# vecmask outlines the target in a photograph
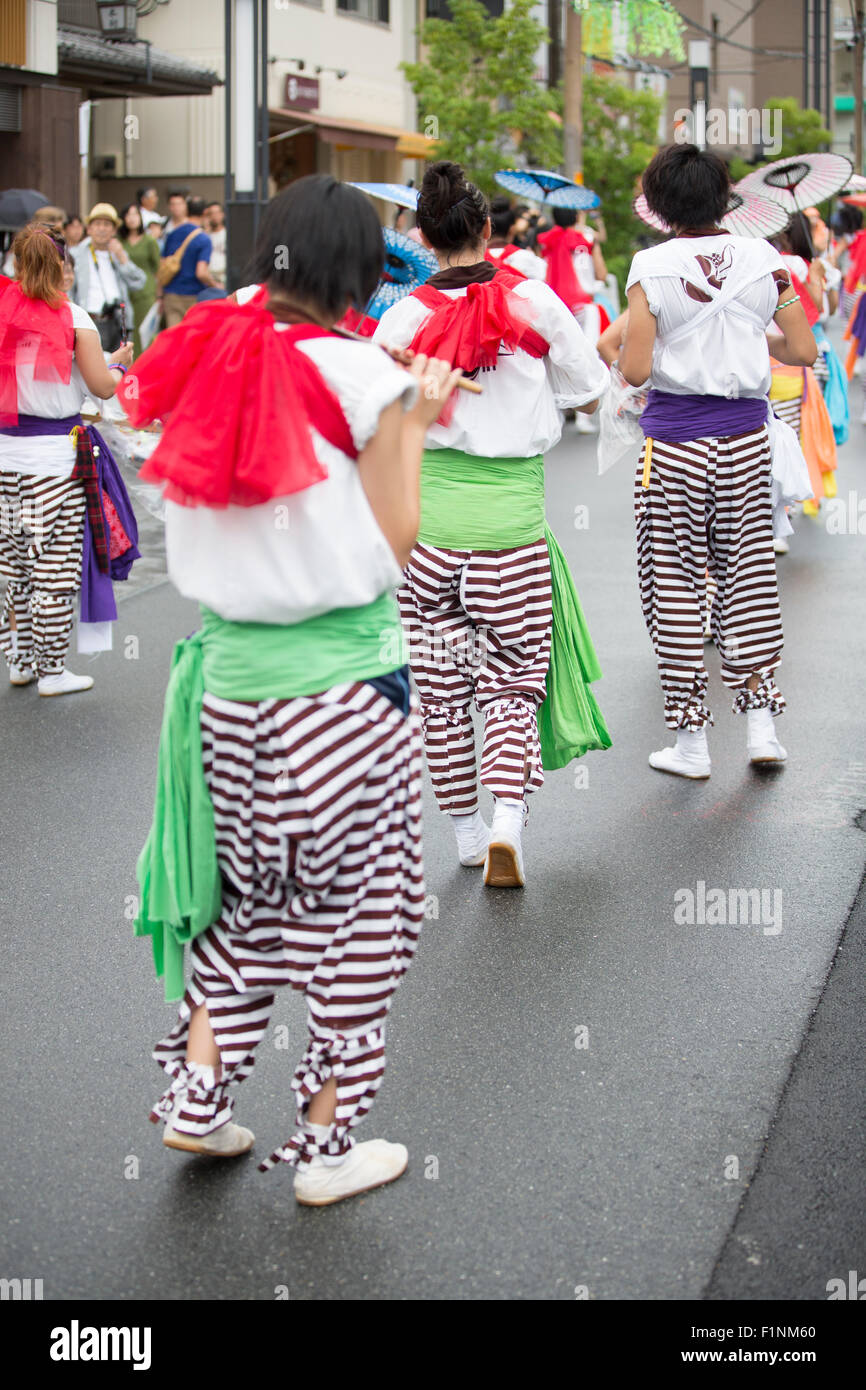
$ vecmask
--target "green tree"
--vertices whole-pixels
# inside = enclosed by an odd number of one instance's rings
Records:
[[[556,119],[562,98],[535,81],[535,59],[540,44],[547,42],[547,30],[532,16],[535,0],[514,0],[502,16],[493,19],[480,0],[449,0],[452,20],[428,19],[419,30],[425,52],[424,62],[400,64],[419,102],[419,128],[439,141],[437,156],[459,161],[486,192],[494,191],[494,171],[512,162],[515,144],[530,165],[556,167],[562,161],[561,128]]]
[[[794,97],[770,98],[767,107],[770,113],[771,131],[776,129],[774,111],[780,111],[781,137],[781,147],[778,153],[767,159],[751,165],[739,157],[734,157],[730,162],[731,179],[735,182],[754,170],[778,159],[829,149],[832,142],[832,133],[823,126],[821,114],[817,110],[801,107]]]
[[[648,230],[632,211],[632,202],[637,190],[637,181],[657,149],[657,135],[662,99],[647,91],[636,91],[611,77],[594,74],[585,77],[583,98],[584,144],[584,176],[586,185],[599,194],[608,238],[603,249],[608,267],[623,285],[637,237]]]

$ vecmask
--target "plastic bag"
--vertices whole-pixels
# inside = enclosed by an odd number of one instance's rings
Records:
[[[139,337],[143,352],[148,347],[155,337],[159,329],[161,313],[161,305],[155,301],[139,326]]]
[[[597,450],[599,475],[603,474],[625,457],[629,457],[635,465],[644,441],[644,436],[638,419],[646,403],[647,393],[643,387],[637,388],[630,386],[622,375],[617,365],[613,364],[610,370],[610,382],[608,391],[603,395],[599,411],[599,436]]]
[[[793,528],[788,520],[786,505],[812,497],[812,489],[807,462],[797,436],[792,428],[768,409],[767,424],[772,460],[771,469],[771,489],[773,513],[773,538],[783,538],[793,533]]]

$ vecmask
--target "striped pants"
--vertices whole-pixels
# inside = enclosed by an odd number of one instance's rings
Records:
[[[707,571],[716,585],[710,619],[712,634],[721,659],[721,679],[735,693],[734,712],[767,707],[777,716],[786,704],[772,677],[780,661],[783,641],[773,547],[769,444],[766,427],[728,439],[704,439],[680,443],[653,442],[649,488],[642,487],[643,464],[637,467],[635,498],[639,579],[643,612],[657,659],[664,695],[664,714],[667,727],[696,731],[714,721],[704,701],[707,684],[703,638]],[[757,690],[748,689],[746,681],[757,675]]]
[[[481,783],[496,797],[519,799],[544,784],[536,712],[545,698],[552,625],[551,567],[545,539],[529,545],[500,551],[475,552],[437,548],[420,542],[413,550],[398,597],[410,655],[410,666],[419,692],[426,756],[439,809],[454,815],[469,814],[478,809],[476,753],[471,708],[473,698],[485,721],[480,773]]]
[[[417,713],[404,714],[369,684],[353,682],[310,697],[242,704],[205,694],[201,720],[205,774],[214,809],[218,858],[224,881],[220,918],[191,945],[192,976],[174,1030],[153,1051],[172,1082],[150,1115],[155,1123],[174,1114],[174,1127],[191,1135],[205,1135],[230,1119],[236,1086],[253,1070],[255,1050],[267,1030],[277,987],[288,986],[305,993],[310,1039],[291,1081],[296,1101],[296,1132],[259,1167],[309,1162],[315,1153],[338,1162],[353,1144],[352,1130],[370,1109],[385,1072],[385,1023],[393,995],[415,952],[425,907],[421,849],[421,760]],[[220,1058],[219,1075],[212,1080],[185,1062],[191,1011],[205,1005]],[[305,1121],[310,1100],[332,1076],[336,1081],[336,1118],[324,1138]]]
[[[86,507],[84,485],[77,480],[0,470],[0,574],[8,580],[0,615],[0,645],[9,663],[33,668],[39,677],[63,671],[75,614],[74,600],[81,583],[82,549]],[[14,612],[14,633],[10,624]]]

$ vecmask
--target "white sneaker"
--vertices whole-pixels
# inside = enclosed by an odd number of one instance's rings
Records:
[[[781,763],[787,760],[786,750],[780,744],[776,736],[774,718],[768,709],[747,710],[748,732],[748,740],[747,745],[750,763]]]
[[[526,886],[522,850],[522,831],[527,811],[526,802],[496,798],[495,808],[484,872],[484,886],[511,888]]]
[[[676,745],[649,754],[649,763],[654,769],[691,779],[707,779],[711,773],[711,765],[705,728],[696,732],[679,729],[677,733]]]
[[[171,1119],[166,1125],[163,1136],[163,1144],[168,1147],[192,1153],[209,1156],[232,1157],[244,1154],[252,1148],[255,1138],[251,1131],[230,1121],[204,1136],[196,1136],[174,1130]]]
[[[395,1181],[405,1172],[408,1164],[408,1150],[404,1145],[377,1139],[356,1144],[339,1165],[325,1164],[319,1155],[295,1174],[294,1193],[298,1203],[307,1206],[325,1206]]]
[[[590,416],[583,412],[578,411],[576,415],[577,432],[581,434],[597,434],[597,428],[594,415]]]
[[[40,696],[56,696],[85,691],[91,689],[95,680],[91,677],[77,676],[65,669],[60,673],[41,677],[38,682],[38,692]]]
[[[778,537],[773,539],[773,549],[776,554],[789,554],[789,544],[784,538]]]
[[[14,686],[25,686],[33,683],[36,679],[35,673],[31,667],[18,666],[13,664],[9,668],[9,683]]]
[[[490,831],[479,810],[470,814],[451,817],[456,837],[460,864],[467,867],[481,866],[485,863],[490,837]]]

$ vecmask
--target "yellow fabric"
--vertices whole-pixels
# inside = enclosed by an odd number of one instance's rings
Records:
[[[795,368],[796,375],[783,375],[779,369],[774,368],[769,395],[770,401],[778,401],[782,402],[794,400],[803,395],[803,385],[802,368]]]
[[[647,437],[645,441],[645,447],[644,464],[642,480],[642,485],[643,489],[648,489],[650,484],[652,449],[653,441],[651,437]]]

